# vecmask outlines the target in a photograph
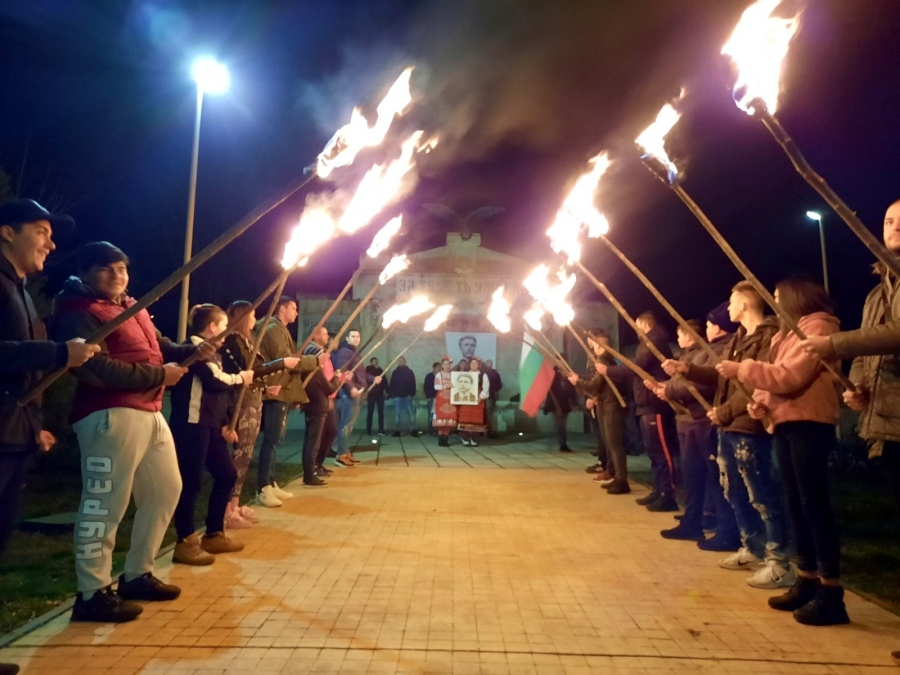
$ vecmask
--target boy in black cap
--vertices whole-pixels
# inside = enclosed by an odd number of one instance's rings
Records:
[[[74,223],[70,217],[54,215],[32,200],[20,199],[0,204],[0,555],[3,551],[16,523],[28,461],[38,449],[48,450],[57,442],[52,434],[42,428],[41,402],[39,397],[22,406],[18,402],[41,377],[42,372],[58,368],[80,366],[100,349],[79,339],[57,344],[48,340],[45,328],[25,288],[27,276],[40,272],[49,253],[56,249],[51,237],[55,226],[71,227]],[[16,673],[19,667],[13,664],[0,664],[0,673]]]

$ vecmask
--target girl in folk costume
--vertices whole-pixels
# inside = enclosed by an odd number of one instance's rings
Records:
[[[476,436],[487,433],[488,429],[485,412],[486,408],[485,400],[489,397],[490,384],[486,375],[482,370],[482,365],[480,359],[472,358],[468,365],[474,379],[472,390],[477,401],[475,404],[459,405],[458,425],[464,445],[477,446]]]
[[[259,521],[249,506],[239,506],[239,500],[260,428],[262,412],[262,398],[264,391],[276,396],[279,386],[265,387],[265,377],[275,372],[296,367],[299,361],[297,357],[289,357],[264,364],[258,353],[252,368],[248,366],[252,349],[251,331],[256,321],[255,311],[246,312],[252,304],[244,300],[236,300],[227,308],[228,326],[234,325],[235,321],[240,321],[234,332],[227,336],[220,350],[224,372],[229,373],[238,373],[249,368],[254,372],[254,380],[245,393],[241,403],[236,430],[238,440],[233,444],[232,457],[237,474],[237,479],[231,493],[231,499],[227,507],[225,523],[226,529],[241,529]]]
[[[448,355],[442,359],[441,371],[435,375],[434,388],[436,392],[434,407],[433,426],[437,430],[440,447],[449,447],[449,434],[457,425],[457,406],[451,403],[451,389],[452,385],[451,374],[452,361]]]

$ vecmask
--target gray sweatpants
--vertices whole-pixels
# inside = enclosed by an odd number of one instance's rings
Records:
[[[111,584],[112,555],[117,530],[133,494],[136,507],[130,546],[125,562],[124,571],[128,579],[150,572],[179,498],[182,486],[172,434],[163,414],[124,408],[111,408],[93,413],[73,424],[80,446],[83,490],[75,525],[75,566],[79,592],[90,593]]]

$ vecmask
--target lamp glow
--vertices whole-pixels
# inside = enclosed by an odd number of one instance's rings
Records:
[[[818,222],[822,221],[822,216],[819,212],[813,211],[807,211],[806,214],[807,217]]]
[[[230,76],[226,67],[211,57],[202,57],[195,61],[192,68],[192,74],[199,90],[205,93],[216,94],[221,94],[226,92],[230,85]]]

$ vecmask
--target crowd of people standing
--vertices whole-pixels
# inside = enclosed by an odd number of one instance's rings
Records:
[[[75,563],[78,588],[72,621],[122,622],[137,618],[143,601],[171,600],[181,591],[153,576],[154,560],[172,518],[178,538],[173,559],[178,564],[205,565],[244,548],[228,532],[252,526],[259,518],[239,499],[258,435],[262,433],[255,504],[273,509],[294,496],[274,482],[275,457],[294,407],[304,411],[303,485],[322,488],[333,471],[324,464],[330,452],[342,468],[358,465],[350,440],[363,400],[367,400],[367,432],[384,434],[384,398],[394,398],[395,434],[417,434],[413,400],[417,393],[416,376],[402,357],[388,378],[375,359],[361,368],[359,330],[350,329],[332,354],[327,330],[319,326],[299,350],[288,327],[299,318],[296,300],[282,296],[270,321],[258,323],[247,301],[238,300],[225,309],[205,303],[192,309],[189,338],[179,345],[162,337],[144,309],[95,346],[84,343],[98,328],[135,304],[127,294],[129,258],[109,242],[93,242],[78,250],[77,271],[57,296],[48,334],[24,287],[25,277],[40,271],[53,245],[53,228],[70,224],[27,199],[0,204],[0,291],[2,299],[0,450],[0,552],[14,527],[28,457],[56,442],[42,426],[40,399],[18,404],[43,372],[68,366],[78,381],[70,415],[80,448],[83,489],[75,526]],[[765,301],[751,284],[742,281],[705,319],[678,330],[679,359],[674,359],[666,331],[650,311],[635,319],[641,341],[633,361],[651,377],[643,378],[608,354],[609,336],[597,330],[587,338],[596,359],[590,373],[565,377],[556,373],[545,411],[556,416],[561,451],[568,451],[564,423],[580,392],[596,423],[598,461],[586,469],[611,496],[630,492],[624,437],[626,414],[620,387],[630,384],[642,442],[651,462],[652,492],[637,502],[653,512],[677,512],[676,483],[683,487],[685,508],[677,526],[660,531],[663,539],[695,541],[702,550],[729,553],[718,564],[725,569],[752,571],[748,585],[785,591],[767,600],[772,609],[788,611],[803,624],[830,625],[849,622],[843,600],[838,529],[830,501],[827,466],[842,401],[861,414],[859,431],[881,463],[900,508],[900,434],[897,354],[900,348],[898,280],[879,264],[877,285],[866,301],[861,329],[841,333],[831,300],[819,283],[803,277],[790,277],[776,284],[775,300],[807,337],[802,341],[787,325],[765,314]],[[493,364],[474,357],[454,366],[449,355],[433,365],[423,382],[430,429],[446,447],[454,430],[469,447],[487,433],[502,381]],[[131,544],[115,591],[111,571],[116,534],[132,496],[136,506]],[[884,223],[884,245],[900,255],[900,201],[889,206]],[[213,477],[202,536],[197,535],[194,513],[204,469]],[[822,365],[852,358],[853,389],[839,393],[834,376]],[[169,420],[162,415],[163,390],[172,391]],[[694,338],[703,331],[713,354]],[[262,337],[257,356],[251,346],[255,335]]]

